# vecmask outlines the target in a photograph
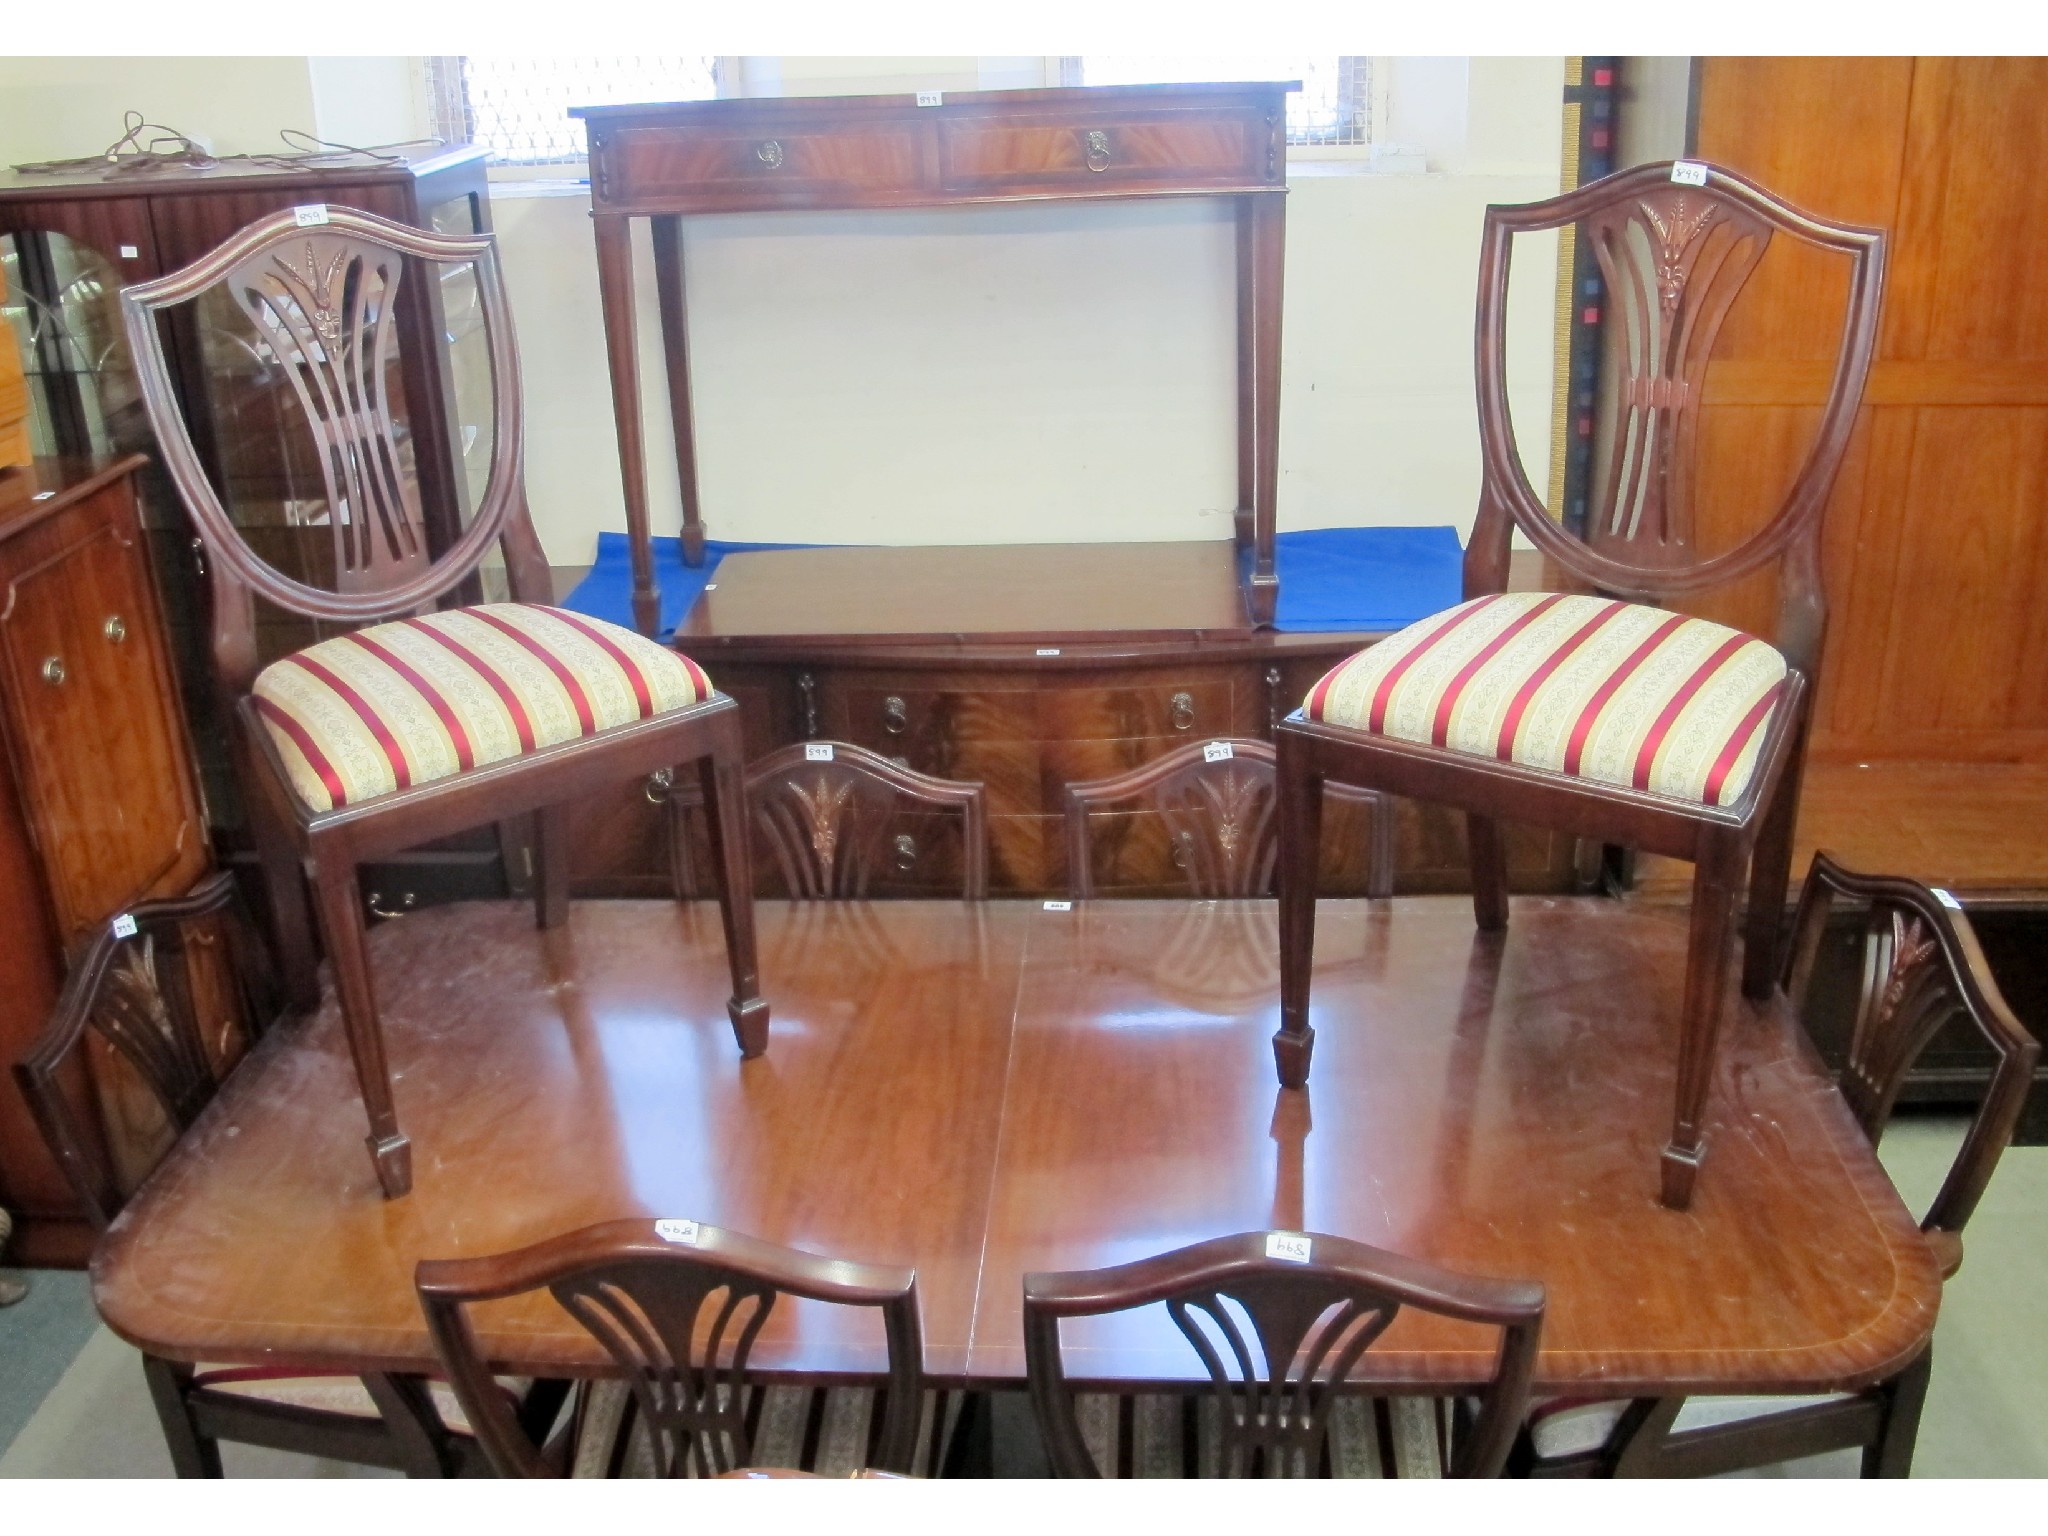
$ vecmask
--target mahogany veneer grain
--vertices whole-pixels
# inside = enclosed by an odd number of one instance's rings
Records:
[[[575,905],[564,928],[536,934],[521,903],[452,905],[382,925],[370,935],[400,1100],[423,1134],[413,1196],[386,1204],[361,1160],[336,1007],[273,1032],[110,1232],[94,1263],[95,1299],[114,1330],[161,1356],[430,1369],[432,1356],[409,1282],[416,1259],[491,1253],[606,1217],[683,1214],[824,1254],[917,1267],[929,1370],[940,1379],[1021,1380],[1020,1281],[1025,1270],[1106,1265],[1214,1234],[1277,1225],[1335,1232],[1480,1274],[1540,1278],[1550,1291],[1538,1390],[1611,1393],[1789,1391],[1868,1384],[1901,1368],[1929,1338],[1940,1291],[1933,1257],[1782,1003],[1732,1007],[1709,1116],[1718,1151],[1686,1215],[1658,1206],[1652,1153],[1663,1139],[1685,926],[1670,915],[1597,900],[1521,900],[1506,936],[1475,934],[1460,900],[1325,903],[1314,1007],[1322,1048],[1312,1094],[1274,1089],[1265,1066],[1278,989],[1271,903],[1085,903],[1065,914],[1012,903],[762,904],[762,962],[778,1006],[769,1053],[736,1063],[726,1036],[715,908],[629,902]],[[827,1309],[794,1307],[773,1317],[755,1357],[768,1371],[879,1373],[882,1345]],[[599,1369],[590,1338],[541,1298],[480,1313],[485,1348],[519,1370]],[[1076,1379],[1178,1378],[1191,1369],[1184,1344],[1138,1316],[1071,1331]],[[1486,1368],[1459,1325],[1406,1317],[1373,1353],[1383,1379],[1470,1383]]]

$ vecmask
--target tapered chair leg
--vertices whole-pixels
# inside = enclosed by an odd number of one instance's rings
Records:
[[[1703,1124],[1705,1104],[1713,1079],[1734,931],[1733,920],[1742,863],[1742,846],[1730,838],[1710,842],[1697,865],[1693,887],[1689,945],[1682,1008],[1675,1113],[1671,1140],[1662,1154],[1662,1203],[1678,1211],[1689,1207],[1704,1149]]]
[[[1310,769],[1299,740],[1284,729],[1275,732],[1276,761],[1275,810],[1279,850],[1277,885],[1281,984],[1281,1023],[1272,1040],[1278,1080],[1283,1087],[1299,1088],[1307,1083],[1315,1035],[1309,1019],[1324,780]]]
[[[733,988],[728,1007],[734,1033],[743,1058],[758,1056],[768,1048],[769,1007],[760,995],[754,922],[750,843],[746,819],[742,749],[736,711],[727,713],[718,724],[712,749],[698,764],[712,857],[720,876],[720,905]]]
[[[1791,879],[1794,834],[1802,789],[1805,748],[1803,735],[1792,747],[1792,753],[1760,822],[1750,866],[1742,989],[1746,998],[1759,1003],[1770,996],[1778,980],[1780,932]]]
[[[320,1005],[318,962],[303,862],[290,834],[277,825],[268,809],[249,798],[248,817],[259,858],[270,917],[270,934],[287,1005],[296,1013],[310,1013]],[[255,782],[245,773],[243,784]]]
[[[1504,846],[1498,821],[1474,813],[1467,813],[1469,857],[1476,925],[1484,932],[1497,932],[1506,929],[1509,919]]]
[[[570,874],[570,814],[569,807],[559,805],[540,808],[535,814],[536,860],[534,895],[537,925],[542,929],[553,929],[566,921],[568,914]]]
[[[187,1406],[186,1399],[193,1368],[146,1355],[142,1356],[146,1382],[166,1440],[176,1477],[218,1479],[224,1476],[217,1442],[200,1432]]]
[[[1932,1352],[1931,1343],[1914,1362],[1884,1384],[1882,1389],[1886,1402],[1883,1427],[1877,1440],[1864,1451],[1861,1474],[1865,1478],[1909,1478],[1923,1404],[1931,1376]]]
[[[387,1198],[396,1198],[411,1190],[412,1174],[409,1141],[399,1130],[367,953],[356,870],[352,863],[316,862],[315,891],[320,921],[333,970],[348,1043],[371,1130],[367,1140],[380,1185]]]

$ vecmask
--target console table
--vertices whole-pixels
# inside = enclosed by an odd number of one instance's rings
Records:
[[[1285,181],[1285,97],[1293,83],[1249,83],[816,98],[775,98],[573,108],[587,123],[594,231],[628,524],[633,543],[635,622],[652,636],[660,612],[650,549],[629,220],[651,219],[662,335],[683,509],[684,558],[701,564],[704,535],[696,473],[680,225],[684,215],[785,210],[849,210],[1168,196],[1228,196],[1235,202],[1237,235],[1238,407],[1236,545],[1251,550],[1242,593],[1253,626],[1270,624],[1277,596],[1274,553]]]

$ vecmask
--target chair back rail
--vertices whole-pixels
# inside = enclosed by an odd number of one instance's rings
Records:
[[[970,901],[986,898],[988,885],[987,795],[981,782],[948,780],[919,773],[865,748],[842,742],[808,742],[781,748],[753,762],[747,770],[746,793],[754,827],[773,853],[789,895],[801,899],[861,899],[877,884],[914,869],[922,853],[913,834],[900,829],[899,818],[907,806],[960,815],[962,896]],[[822,748],[832,755],[821,759],[812,755]]]
[[[1278,859],[1278,838],[1274,815],[1275,750],[1270,743],[1247,739],[1186,743],[1124,774],[1067,784],[1065,794],[1065,827],[1070,895],[1081,900],[1096,895],[1095,817],[1112,810],[1135,809],[1156,813],[1164,825],[1172,861],[1198,901],[1272,895]],[[1324,788],[1327,798],[1366,809],[1372,819],[1366,893],[1374,898],[1392,894],[1392,803],[1378,792],[1329,781]]]
[[[1885,234],[1879,229],[1828,222],[1789,205],[1735,172],[1708,164],[1702,186],[1673,179],[1673,161],[1625,170],[1544,202],[1487,208],[1482,246],[1475,345],[1483,475],[1478,514],[1464,565],[1466,598],[1505,591],[1512,529],[1518,529],[1575,579],[1599,590],[1650,602],[1725,585],[1781,559],[1778,648],[1807,676],[1818,662],[1825,612],[1818,565],[1822,515],[1853,429],[1875,350],[1885,263]],[[1695,455],[1706,372],[1723,322],[1775,236],[1842,254],[1850,264],[1846,312],[1828,396],[1800,471],[1780,504],[1734,547],[1702,558],[1695,543],[1693,513]],[[1508,404],[1507,309],[1513,238],[1578,225],[1600,269],[1614,341],[1608,357],[1621,368],[1583,540],[1567,533],[1530,486],[1517,446]]]
[[[653,1440],[657,1472],[668,1477],[721,1475],[750,1464],[747,1416],[750,1352],[780,1295],[879,1310],[887,1338],[889,1369],[876,1463],[889,1470],[912,1470],[922,1403],[922,1339],[914,1270],[827,1259],[708,1225],[632,1219],[596,1224],[505,1254],[469,1259],[420,1261],[414,1280],[437,1353],[475,1433],[501,1476],[546,1477],[559,1471],[521,1425],[499,1388],[469,1318],[471,1305],[545,1288],[607,1350],[630,1386],[634,1405]]]
[[[73,1093],[83,1089],[83,1067],[74,1054],[88,1034],[96,1035],[134,1071],[176,1133],[186,1130],[206,1106],[240,1054],[234,1037],[245,1033],[251,1043],[280,1013],[280,1000],[264,952],[241,906],[233,875],[221,871],[183,897],[138,905],[104,925],[74,963],[46,1027],[13,1068],[17,1083],[62,1171],[96,1224],[104,1230],[128,1197],[107,1148],[74,1110]],[[224,948],[230,1018],[203,1020],[191,968],[199,952]]]
[[[145,408],[173,480],[207,550],[214,611],[213,647],[217,672],[235,695],[247,690],[258,670],[253,599],[259,596],[294,614],[356,626],[432,607],[472,578],[496,545],[501,549],[513,600],[545,603],[552,595],[547,565],[527,512],[523,488],[522,403],[517,348],[493,238],[431,234],[357,210],[326,204],[323,222],[305,227],[291,209],[258,220],[204,257],[161,279],[123,289],[122,308]],[[265,365],[281,371],[297,401],[320,473],[334,574],[332,590],[297,579],[267,561],[230,514],[203,463],[173,385],[161,321],[193,305],[219,287],[252,325]],[[487,349],[492,400],[492,449],[488,480],[472,519],[439,553],[431,551],[411,462],[428,449],[402,432],[390,389],[401,289],[454,265],[473,269]]]
[[[1860,982],[1852,1036],[1840,1086],[1859,1124],[1874,1144],[1881,1138],[1909,1070],[1937,1035],[1953,1022],[1967,1021],[1994,1051],[1998,1062],[1953,1164],[1921,1224],[1935,1238],[1947,1271],[1961,1262],[1960,1233],[1974,1210],[2018,1124],[2040,1055],[2040,1046],[2004,1000],[1965,913],[1952,896],[1914,881],[1852,872],[1824,852],[1816,852],[1800,897],[1785,966],[1785,991],[1802,1011],[1810,998],[1819,949],[1830,912],[1839,899],[1864,905]]]
[[[1498,1476],[1526,1407],[1546,1302],[1541,1284],[1467,1276],[1342,1238],[1321,1234],[1250,1232],[1220,1238],[1102,1270],[1028,1274],[1023,1281],[1024,1333],[1030,1391],[1054,1473],[1074,1478],[1101,1475],[1084,1440],[1061,1349],[1060,1321],[1163,1305],[1202,1363],[1219,1416],[1219,1470],[1226,1476],[1313,1476],[1322,1458],[1332,1410],[1361,1362],[1404,1305],[1500,1329],[1502,1337],[1476,1420],[1455,1447],[1449,1470],[1452,1476]],[[1307,1259],[1274,1255],[1275,1240],[1307,1247]]]

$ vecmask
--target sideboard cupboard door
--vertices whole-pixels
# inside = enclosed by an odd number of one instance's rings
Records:
[[[0,546],[0,667],[4,667],[6,735],[28,826],[39,853],[61,942],[67,949],[112,913],[146,895],[180,890],[206,867],[207,842],[183,742],[176,695],[137,524],[132,478],[124,475]]]

